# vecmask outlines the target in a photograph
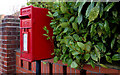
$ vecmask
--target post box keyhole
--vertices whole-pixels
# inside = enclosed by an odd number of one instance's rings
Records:
[[[24,28],[24,32],[27,32],[29,30],[26,28]]]

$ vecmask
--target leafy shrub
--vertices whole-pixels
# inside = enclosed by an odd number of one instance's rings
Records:
[[[54,18],[50,24],[53,29],[53,33],[55,37],[55,45],[54,54],[56,55],[54,58],[54,62],[57,62],[58,60],[62,60],[63,63],[66,63],[73,68],[81,67],[82,68],[84,64],[88,63],[93,67],[95,67],[95,64],[98,64],[104,67],[106,66],[102,64],[100,64],[101,61],[99,60],[104,59],[109,63],[111,63],[114,61],[119,61],[120,59],[120,30],[119,32],[120,26],[120,16],[119,3],[113,3],[115,2],[110,3],[106,3],[98,2],[97,3],[93,2],[89,3],[85,2],[52,2],[44,3],[40,2],[42,3],[30,3],[33,4],[35,6],[45,8],[47,8],[51,11],[47,12],[49,13],[47,16]]]

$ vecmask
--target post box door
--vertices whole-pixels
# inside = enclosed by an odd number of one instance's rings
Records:
[[[27,58],[25,59],[31,60],[32,56],[32,50],[31,52],[32,49],[32,45],[31,47],[32,41],[29,40],[32,40],[31,32],[31,28],[22,28],[21,31],[21,51],[22,55],[21,53],[22,58]]]

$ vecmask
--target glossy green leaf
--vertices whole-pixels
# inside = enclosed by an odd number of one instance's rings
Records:
[[[92,44],[89,40],[86,44],[90,46],[91,48]]]
[[[118,48],[117,52],[120,53],[120,48]]]
[[[63,32],[64,33],[66,33],[69,29],[70,28],[66,27]]]
[[[43,64],[46,64],[48,62],[43,62]]]
[[[70,26],[69,25],[69,23],[68,22],[64,22],[59,25],[63,28]]]
[[[120,54],[115,54],[112,56],[112,60],[115,61],[119,61],[120,59]]]
[[[75,40],[76,41],[80,40],[79,39],[79,36],[76,34],[74,34],[73,37]]]
[[[78,10],[78,16],[79,16],[83,7],[83,6],[86,2],[86,0],[83,1],[85,2],[80,2]]]
[[[68,65],[69,66],[70,66],[73,60],[71,59],[69,59],[67,63]]]
[[[78,30],[78,27],[76,23],[74,21],[72,24],[73,29],[76,31]]]
[[[87,32],[84,36],[84,37],[83,41],[86,42],[88,33]]]
[[[94,3],[91,3],[88,7],[86,11],[86,15],[85,13],[86,17],[86,19],[89,15],[91,10],[94,6]]]
[[[106,57],[107,62],[112,63],[112,59],[110,58],[111,57],[106,55],[105,57]]]
[[[94,46],[95,50],[95,52],[97,56],[99,59],[100,61],[100,52],[98,48],[96,47],[98,46]]]
[[[87,62],[90,57],[90,54],[86,54],[85,53],[84,58]]]
[[[88,52],[90,52],[91,48],[91,46],[87,44],[85,44],[85,50]]]
[[[72,22],[73,21],[75,17],[73,15],[69,20],[69,22]]]
[[[106,52],[106,55],[110,55],[112,54],[108,52],[107,54]]]
[[[77,68],[78,66],[78,65],[74,60],[71,64],[71,68]]]
[[[49,36],[47,34],[43,34],[45,36]]]
[[[95,68],[95,64],[93,60],[92,61],[91,59],[90,64],[92,67],[93,68]]]
[[[106,52],[106,48],[103,43],[97,43],[97,48],[102,52]]]
[[[49,37],[46,39],[49,40],[51,38]]]
[[[83,50],[85,50],[85,45],[81,42],[77,42],[77,45]]]
[[[67,12],[67,8],[65,6],[61,5],[60,9],[62,13],[66,13]]]
[[[79,53],[75,51],[71,53],[73,54],[71,55],[78,55]]]
[[[97,6],[95,6],[95,7],[91,9],[91,11],[89,15],[89,19],[88,17],[89,21],[89,22],[94,21],[98,16],[100,10],[98,9],[100,9],[99,5]]]
[[[101,30],[105,29],[104,28],[104,23],[100,23],[98,24]]]
[[[115,32],[117,28],[117,26],[116,26],[112,29],[112,33],[116,33]]]
[[[115,42],[115,37],[111,42],[111,49],[113,49]]]
[[[53,17],[53,14],[49,11],[48,10],[49,17]]]
[[[56,55],[54,58],[54,62],[55,64],[58,60],[58,57]]]
[[[108,67],[103,64],[100,64],[101,67],[108,68]]]
[[[105,20],[104,27],[106,32],[109,33],[110,33],[110,29],[109,24],[107,20]]]
[[[104,5],[102,3],[100,6],[100,19],[102,17],[104,9]]]
[[[51,53],[51,55],[54,55],[54,53]]]
[[[104,11],[108,11],[107,12],[113,7],[115,3],[113,2],[111,3],[109,3],[104,9]]]
[[[74,40],[72,36],[68,36],[64,37],[64,39],[73,40]]]
[[[79,25],[82,21],[83,19],[83,18],[82,14],[80,14],[77,19],[79,20],[77,21]]]
[[[52,15],[56,17],[57,15],[58,17],[58,12],[56,12]]]
[[[98,34],[100,38],[103,32],[101,29],[98,29]]]
[[[112,11],[113,16],[116,17],[117,17],[118,13],[118,11]]]
[[[96,54],[92,53],[91,52],[91,57],[93,60],[98,61],[98,58]]]

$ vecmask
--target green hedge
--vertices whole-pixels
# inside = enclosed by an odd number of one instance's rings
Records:
[[[103,59],[109,63],[113,63],[115,61],[119,61],[120,59],[120,15],[120,9],[119,7],[120,3],[116,3],[112,2],[113,3],[93,2],[56,2],[40,3],[34,2],[36,3],[30,2],[32,3],[27,3],[38,7],[47,8],[51,11],[47,12],[49,13],[47,16],[54,18],[50,24],[53,29],[54,39],[55,45],[54,54],[56,55],[54,58],[54,62],[57,62],[58,60],[62,60],[63,63],[66,63],[73,68],[81,67],[82,68],[84,64],[88,63],[89,64],[94,68],[96,64],[99,65],[103,66],[101,67],[107,67],[104,65],[100,63],[103,62],[99,60]],[[43,34],[46,35],[48,34]]]

